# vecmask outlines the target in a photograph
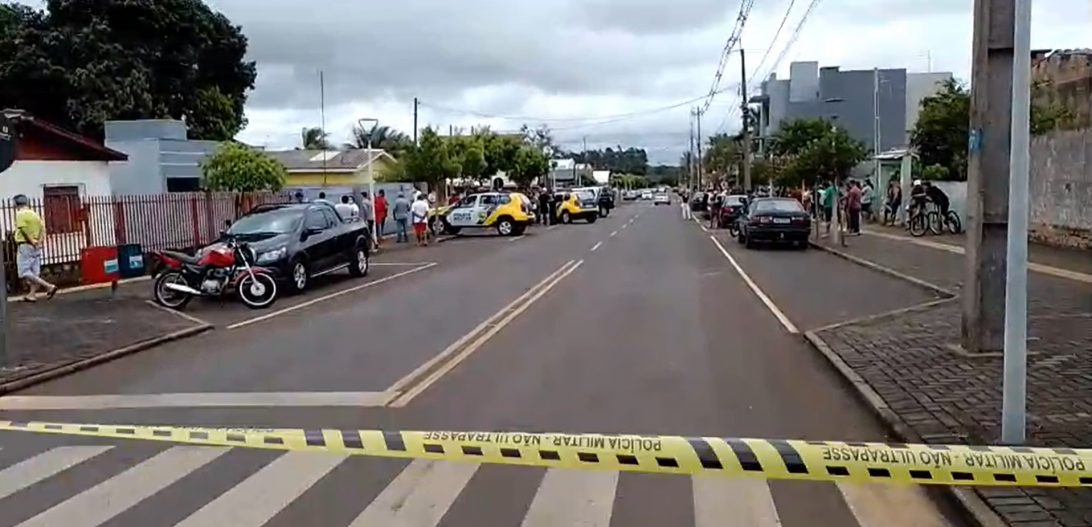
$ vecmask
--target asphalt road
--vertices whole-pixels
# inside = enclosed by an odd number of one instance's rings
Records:
[[[335,279],[306,296],[284,301],[269,313],[251,313],[220,306],[198,306],[188,314],[215,322],[217,330],[0,398],[0,415],[7,419],[226,426],[556,431],[884,441],[883,429],[818,354],[797,332],[930,300],[924,292],[821,252],[776,250],[747,251],[717,232],[717,243],[695,223],[683,220],[678,208],[631,203],[597,223],[533,229],[522,238],[460,237],[430,248],[399,251],[377,257],[371,275],[359,280]],[[0,433],[0,525],[132,526],[188,525],[276,526],[407,525],[592,525],[923,526],[960,525],[942,502],[916,488],[824,483],[745,481],[338,457],[326,455],[185,447]]]

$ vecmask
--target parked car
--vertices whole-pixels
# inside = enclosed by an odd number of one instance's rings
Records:
[[[791,198],[757,198],[747,205],[746,214],[741,215],[738,220],[739,230],[737,237],[739,242],[749,248],[753,248],[757,242],[779,243],[780,242],[791,243],[803,249],[807,249],[811,226],[811,221],[800,202]]]
[[[644,190],[641,192],[640,199],[643,200],[652,200],[653,198],[653,194],[651,190]]]
[[[735,227],[738,219],[744,212],[748,198],[744,195],[729,195],[724,197],[721,206],[719,213],[719,217],[714,224],[718,227],[729,228]]]
[[[599,218],[599,212],[597,200],[591,193],[579,191],[563,191],[555,193],[556,209],[556,219],[561,221],[561,223],[570,223],[575,220],[585,220],[589,223],[593,223]]]
[[[670,195],[666,192],[657,192],[654,197],[654,205],[659,205],[663,204],[666,205],[670,205]]]
[[[578,187],[569,189],[574,192],[586,192],[593,195],[598,205],[599,213],[599,217],[607,217],[615,205],[613,193],[609,187]]]
[[[637,199],[638,195],[636,191],[630,190],[626,190],[622,192],[622,197],[623,201],[632,201]]]
[[[522,234],[528,226],[534,223],[535,219],[531,200],[523,194],[514,192],[485,192],[465,196],[458,202],[434,214],[431,220],[433,233],[459,234],[463,229],[495,229],[497,233],[503,236],[517,236]]]
[[[689,206],[692,212],[700,212],[705,211],[706,205],[703,192],[698,191],[693,193],[690,197]]]
[[[313,278],[348,268],[352,276],[364,276],[369,272],[370,232],[366,223],[359,218],[342,219],[330,202],[313,202],[298,204],[272,204],[258,206],[231,225],[226,234],[247,245],[256,255],[255,263],[270,270],[278,282],[285,283],[290,291],[302,292],[309,286]]]

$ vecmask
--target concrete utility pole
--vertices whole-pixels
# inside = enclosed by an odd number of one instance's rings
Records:
[[[691,189],[695,188],[695,174],[696,170],[695,153],[695,139],[694,130],[696,110],[693,107],[690,112],[689,144],[688,169],[688,183],[687,188]]]
[[[6,342],[8,324],[7,309],[7,285],[5,255],[5,247],[0,243],[0,296],[0,345],[0,366],[5,366],[9,360]],[[0,174],[14,163],[17,135],[13,122],[7,116],[8,111],[0,112]]]
[[[700,190],[702,187],[702,183],[704,166],[703,166],[702,143],[701,121],[703,113],[701,109],[698,109],[696,114],[697,120],[697,165],[698,169],[697,174],[697,185]]]
[[[371,220],[371,239],[373,244],[373,248],[378,248],[378,242],[375,209],[375,182],[373,170],[374,162],[372,149],[373,145],[372,141],[373,133],[379,122],[376,118],[362,118],[357,120],[361,130],[367,133],[366,155],[368,160],[367,170],[367,174],[369,190],[369,198],[372,202],[371,211],[371,217],[364,220]],[[366,123],[371,124],[371,128],[365,128]],[[359,192],[354,191],[354,194],[359,194]]]
[[[739,49],[741,60],[741,105],[743,148],[743,168],[744,192],[749,194],[752,188],[751,173],[751,142],[749,124],[749,116],[747,88],[747,81],[745,55],[745,49]]]
[[[998,352],[1003,349],[1007,224],[1011,142],[1015,13],[1014,0],[975,0],[972,65],[970,130],[968,150],[967,233],[965,283],[962,293],[962,343],[964,350],[970,353]]]
[[[416,97],[414,97],[413,102],[413,139],[414,145],[418,145],[418,127],[419,105],[419,99]]]
[[[879,91],[880,85],[879,72],[878,68],[874,68],[873,89],[873,173],[874,183],[877,189],[887,188],[882,181],[881,172],[881,164],[878,157],[881,152],[881,129],[880,112]]]
[[[1026,414],[1027,310],[1028,238],[1029,210],[1030,98],[1031,83],[1030,44],[1031,0],[1016,0],[1015,4],[1011,140],[1009,204],[1007,250],[1007,272],[1005,306],[1002,425],[1002,443],[1019,444],[1025,442]]]

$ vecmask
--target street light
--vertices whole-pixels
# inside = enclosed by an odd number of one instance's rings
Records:
[[[374,118],[359,118],[358,125],[363,133],[367,133],[366,153],[367,155],[367,171],[369,190],[369,197],[372,201],[370,222],[371,238],[374,247],[378,248],[375,202],[375,184],[373,172],[374,159],[372,157],[372,134],[378,125],[379,121]],[[371,129],[365,127],[365,123],[371,123]],[[359,195],[358,191],[354,189],[354,194]]]

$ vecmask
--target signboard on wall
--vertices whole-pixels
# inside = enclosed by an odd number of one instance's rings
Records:
[[[10,167],[14,163],[16,134],[14,126],[6,117],[0,114],[0,172],[2,172]]]

